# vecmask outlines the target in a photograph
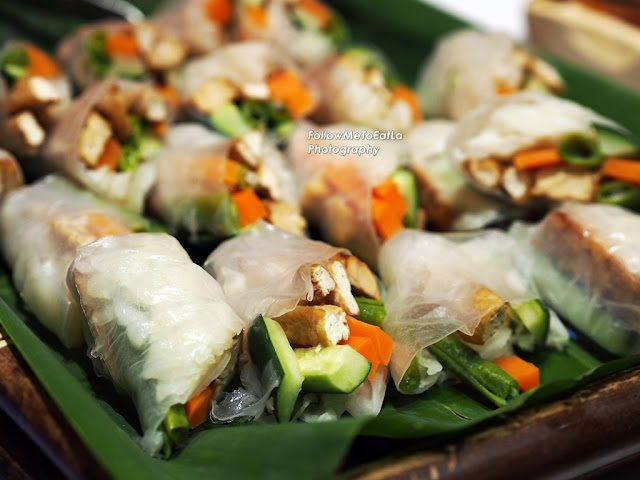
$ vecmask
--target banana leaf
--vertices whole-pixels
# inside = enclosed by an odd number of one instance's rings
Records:
[[[7,271],[0,271],[0,325],[40,382],[99,463],[115,479],[150,478],[163,479],[224,478],[327,478],[347,473],[350,469],[406,449],[438,444],[501,421],[509,413],[563,397],[586,383],[640,364],[640,356],[614,360],[602,357],[594,350],[592,355],[576,340],[563,352],[540,351],[534,359],[541,369],[542,386],[515,399],[500,409],[493,409],[471,392],[461,387],[435,387],[419,396],[401,396],[390,387],[385,406],[378,417],[368,420],[344,419],[334,422],[307,424],[203,426],[193,432],[186,446],[168,461],[150,457],[136,445],[139,427],[132,403],[115,392],[109,383],[95,376],[90,362],[84,351],[67,351],[25,311],[11,284]],[[415,0],[395,0],[392,5],[384,0],[337,0],[332,2],[349,24],[354,41],[375,45],[389,56],[402,80],[413,85],[420,66],[440,36],[468,24]],[[30,0],[26,2],[3,2],[0,6],[0,41],[17,37],[31,40],[52,51],[59,38],[90,17],[68,8],[69,1],[48,3]],[[578,101],[612,118],[636,133],[640,133],[640,119],[633,113],[640,110],[640,95],[613,82],[556,58],[547,58],[558,67],[568,84],[567,97]],[[135,1],[145,13],[150,13],[156,1]]]

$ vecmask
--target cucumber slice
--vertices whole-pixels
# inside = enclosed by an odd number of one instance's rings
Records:
[[[260,370],[263,377],[273,372],[279,380],[279,385],[275,391],[275,415],[278,422],[288,422],[291,417],[298,395],[301,390],[304,378],[300,370],[296,356],[281,326],[274,320],[258,315],[248,331],[248,344],[251,357]]]
[[[224,134],[231,137],[235,137],[243,134],[251,130],[251,126],[247,122],[238,107],[234,103],[229,102],[216,110],[209,115],[209,122],[215,129]]]
[[[550,324],[550,316],[549,311],[545,305],[538,299],[533,299],[519,304],[510,304],[516,313],[518,318],[527,330],[533,335],[536,345],[541,346],[545,346]]]
[[[369,373],[371,366],[370,362],[348,345],[335,345],[331,346],[294,349],[304,380],[302,389],[308,392],[327,393],[351,393],[364,381]]]
[[[614,156],[617,157],[631,157],[640,156],[640,139],[629,132],[617,128],[612,126],[600,124],[592,124],[595,129],[600,150],[606,157]]]
[[[415,176],[412,171],[404,167],[400,167],[390,177],[407,203],[408,209],[407,213],[403,219],[403,225],[407,228],[417,228],[418,220],[419,199],[418,184]]]

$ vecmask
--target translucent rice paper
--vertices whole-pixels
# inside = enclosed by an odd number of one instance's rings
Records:
[[[3,255],[13,274],[13,283],[27,306],[44,326],[55,334],[66,347],[80,347],[83,343],[81,321],[82,315],[65,282],[67,271],[75,256],[77,242],[71,241],[54,228],[53,221],[75,221],[86,217],[93,213],[104,215],[125,226],[135,226],[136,217],[98,199],[88,192],[81,190],[67,180],[57,176],[48,176],[34,184],[11,193],[3,202],[0,212],[0,224]]]
[[[311,118],[315,121],[323,124],[348,123],[366,128],[384,131],[406,132],[414,125],[415,121],[412,110],[406,101],[396,99],[385,83],[384,74],[376,69],[377,75],[364,68],[357,59],[346,54],[327,61],[315,73],[314,79],[318,90],[321,94],[319,104]]]
[[[140,163],[135,169],[118,172],[109,170],[106,166],[92,169],[88,168],[78,155],[78,142],[87,117],[96,104],[116,82],[112,80],[107,80],[89,88],[62,114],[48,138],[43,151],[44,161],[49,163],[55,171],[60,172],[79,183],[99,196],[129,208],[137,212],[141,212],[144,205],[144,200],[155,179],[155,164],[152,159]],[[141,85],[136,87],[127,84],[127,88],[145,88]]]
[[[454,230],[458,231],[479,229],[507,217],[507,205],[474,190],[464,178],[453,166],[445,154],[447,140],[456,127],[456,122],[438,119],[421,122],[411,129],[407,135],[406,140],[410,152],[411,166],[427,184],[427,188],[421,190],[429,191],[433,198],[427,199],[426,204],[429,228],[441,231]]]
[[[220,375],[231,359],[230,353],[244,324],[224,300],[222,289],[214,279],[192,261],[176,239],[166,234],[137,233],[128,235],[105,237],[81,249],[69,270],[69,283],[74,288],[87,319],[87,342],[90,347],[89,354],[98,370],[112,380],[118,389],[125,391],[132,399],[137,409],[143,431],[142,446],[148,453],[156,453],[162,447],[162,435],[158,428],[171,406],[184,403],[205,388]]]
[[[224,181],[224,165],[220,162],[211,162],[211,157],[227,158],[231,146],[232,140],[196,124],[184,124],[170,128],[165,149],[157,155],[157,178],[150,200],[154,212],[173,229],[184,229],[194,240],[204,231],[208,232],[215,226],[211,224],[215,219],[201,215],[198,198],[230,192]],[[297,205],[293,174],[288,168],[283,154],[278,150],[263,136],[259,154],[262,164],[273,176],[273,188],[269,189],[275,200],[284,201],[292,205]],[[211,171],[214,164],[219,168],[219,172]],[[208,175],[202,175],[205,170]]]
[[[296,70],[295,64],[281,51],[274,46],[265,42],[255,41],[226,44],[207,55],[190,62],[185,66],[184,79],[181,91],[182,98],[189,98],[193,91],[206,81],[213,78],[226,79],[242,91],[249,90],[257,84],[265,84],[270,73],[282,68]]]
[[[478,288],[485,287],[500,295],[505,301],[520,301],[535,298],[528,290],[527,281],[518,269],[519,252],[517,243],[504,232],[496,230],[488,230],[475,234],[461,234],[441,235],[404,229],[389,239],[381,249],[379,260],[381,277],[386,290],[384,298],[387,315],[384,321],[384,329],[395,341],[390,367],[390,371],[397,387],[414,356],[423,349],[456,331],[471,335],[486,312],[472,308],[471,297]]]
[[[405,160],[405,144],[398,140],[356,140],[332,139],[328,136],[347,132],[372,134],[371,130],[347,124],[339,124],[328,126],[318,126],[308,123],[301,123],[294,132],[288,146],[287,155],[295,174],[297,183],[300,188],[300,204],[307,221],[318,230],[322,238],[329,243],[347,248],[355,255],[372,266],[376,266],[378,251],[381,244],[371,217],[371,206],[372,188],[386,180]],[[340,153],[340,148],[368,148],[374,149],[379,148],[377,154]],[[312,134],[324,135],[325,139],[316,140]],[[322,153],[322,148],[333,149],[327,153]]]
[[[328,265],[328,260],[336,254],[345,250],[295,235],[262,221],[258,222],[238,236],[221,243],[210,255],[205,262],[204,267],[222,286],[227,300],[236,313],[249,325],[259,313],[266,317],[277,317],[294,309],[301,299],[311,300],[314,296],[310,273],[313,264]]]
[[[190,54],[195,55],[201,55],[210,52],[224,43],[227,37],[222,26],[209,18],[206,13],[206,6],[207,0],[187,0],[180,2],[174,2],[151,19],[152,23],[184,42]]]
[[[566,203],[550,213],[536,226],[515,225],[511,230],[511,235],[530,249],[528,266],[532,278],[542,298],[561,315],[603,347],[616,355],[640,354],[640,300],[636,294],[640,280],[640,220],[636,214],[620,207],[600,204]],[[559,237],[556,227],[548,227],[559,219],[565,231],[573,231],[573,235]],[[594,249],[590,250],[577,238],[584,239],[585,244],[595,243]]]
[[[267,0],[266,5],[267,26],[257,26],[249,14],[247,9],[241,7],[237,9],[237,27],[240,38],[244,40],[258,39],[267,41],[276,45],[303,67],[309,67],[315,65],[332,54],[335,48],[329,35],[319,30],[300,28],[294,22],[290,11],[287,7],[287,1],[279,0]]]

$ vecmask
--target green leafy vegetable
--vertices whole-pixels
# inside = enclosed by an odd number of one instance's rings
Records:
[[[0,61],[0,72],[11,80],[16,80],[24,76],[27,72],[30,63],[25,51],[22,47],[17,46],[9,49],[5,52]]]
[[[95,30],[87,37],[85,45],[86,45],[87,57],[87,66],[89,70],[100,78],[105,77],[109,72],[112,66],[112,62],[106,50],[106,32],[102,30]]]

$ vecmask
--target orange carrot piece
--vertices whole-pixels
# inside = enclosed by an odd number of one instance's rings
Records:
[[[86,214],[87,218],[88,231],[97,238],[99,238],[110,235],[118,235],[131,233],[131,230],[119,223],[114,219],[107,215],[95,212],[89,212]]]
[[[420,121],[422,118],[422,114],[419,105],[419,99],[417,94],[411,89],[403,85],[396,85],[392,90],[392,95],[394,99],[402,101],[408,104],[411,110],[413,119],[415,121]]]
[[[233,13],[233,6],[229,0],[207,0],[204,5],[205,15],[213,22],[222,25],[226,25],[231,20]]]
[[[377,326],[358,320],[350,316],[347,316],[347,322],[351,335],[358,337],[367,337],[372,338],[376,347],[379,362],[383,365],[388,365],[391,357],[393,346],[393,341],[390,336]]]
[[[97,168],[104,166],[107,166],[109,170],[115,171],[119,162],[120,157],[122,149],[120,144],[114,139],[110,138],[107,142],[104,149],[97,162],[96,167]]]
[[[493,360],[493,362],[501,368],[518,382],[520,390],[524,392],[538,386],[540,382],[539,368],[533,364],[522,359],[516,356],[508,356]]]
[[[601,168],[601,175],[640,185],[640,161],[634,160],[614,158],[607,158],[604,162]]]
[[[184,406],[190,429],[193,429],[205,422],[209,414],[209,409],[214,391],[213,387],[209,386],[204,390],[187,401]]]
[[[373,197],[371,201],[371,212],[374,225],[378,234],[382,240],[386,240],[403,228],[402,218],[398,215],[393,206],[384,199]]]
[[[153,134],[159,137],[163,137],[166,133],[168,130],[168,122],[162,121],[158,122],[154,122],[150,124],[150,129]]]
[[[519,153],[514,156],[513,160],[515,167],[519,170],[524,170],[552,166],[562,164],[563,160],[557,149],[552,147],[553,148],[544,148],[531,150]]]
[[[242,176],[243,170],[242,166],[236,162],[231,160],[225,160],[224,177],[224,182],[227,186],[232,187],[237,186],[240,181]]]
[[[252,23],[261,28],[267,27],[268,23],[268,17],[266,9],[262,6],[258,5],[248,6],[246,9],[247,14]]]
[[[328,7],[316,0],[298,0],[297,6],[313,16],[318,22],[319,26],[323,29],[327,27],[331,20],[332,16],[331,12]]]
[[[217,182],[222,181],[229,188],[234,189],[241,181],[243,173],[243,167],[235,161],[219,156],[203,156],[198,158],[198,171],[193,173],[200,178]]]
[[[105,49],[110,56],[136,56],[138,53],[138,46],[135,38],[133,35],[126,33],[109,33],[106,37],[106,42]]]
[[[239,219],[241,226],[245,226],[253,224],[259,219],[266,218],[268,213],[266,209],[254,191],[250,189],[246,189],[241,191],[233,193],[232,197],[238,211]]]
[[[313,98],[296,73],[288,70],[283,70],[269,76],[267,80],[270,92],[270,97],[274,99],[279,100],[283,103],[293,118],[297,118],[305,115],[311,111],[313,107]]]
[[[396,184],[390,179],[388,179],[384,182],[374,187],[372,192],[374,197],[383,200],[390,205],[393,210],[400,219],[404,218],[408,210],[408,205],[404,197],[398,189]]]
[[[29,61],[29,66],[27,72],[29,75],[40,76],[48,78],[56,76],[60,73],[60,69],[52,59],[45,53],[39,49],[30,45],[24,45],[23,49]]]
[[[495,93],[498,95],[507,95],[512,94],[516,92],[516,88],[512,86],[502,83],[498,83],[500,84],[495,85]]]
[[[349,340],[338,342],[343,345],[348,345],[367,359],[371,364],[371,368],[366,380],[369,380],[372,378],[380,363],[378,352],[373,339],[369,337],[350,335],[348,339]]]
[[[178,109],[180,105],[180,101],[179,96],[177,92],[174,88],[164,85],[166,86],[162,86],[156,87],[157,91],[175,108]]]

